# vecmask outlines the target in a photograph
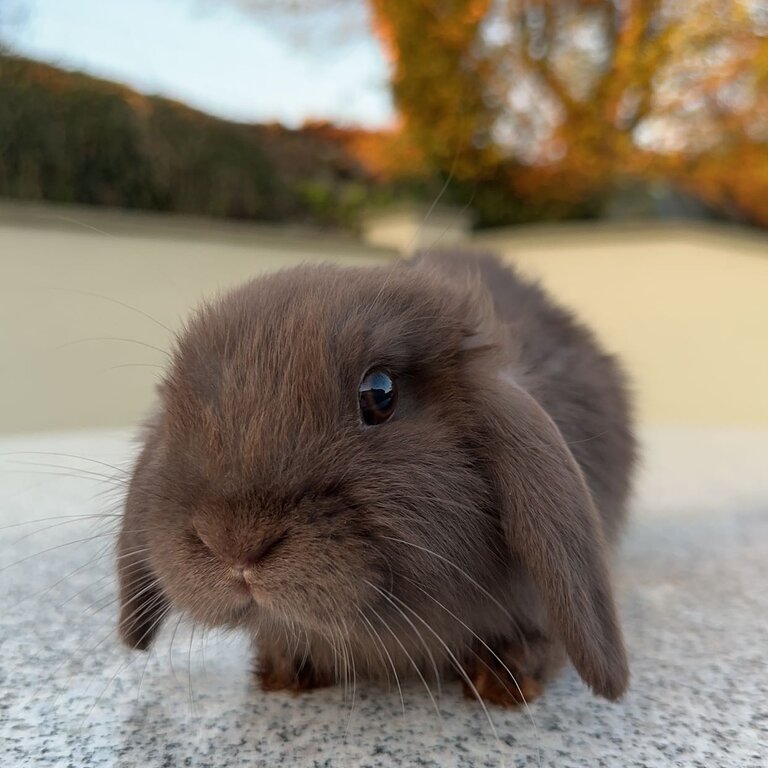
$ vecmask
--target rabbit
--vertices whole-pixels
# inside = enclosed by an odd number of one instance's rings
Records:
[[[382,682],[407,675],[460,682],[468,696],[509,708],[536,698],[568,658],[594,694],[616,701],[628,688],[628,663],[611,585],[610,562],[624,522],[636,450],[627,385],[618,361],[601,350],[591,333],[543,291],[492,255],[447,252],[424,254],[383,267],[300,266],[258,277],[199,308],[177,337],[130,482],[117,545],[121,637],[130,648],[147,649],[169,611],[177,610],[207,627],[239,628],[255,639],[257,678],[264,690],[304,691],[360,676]]]

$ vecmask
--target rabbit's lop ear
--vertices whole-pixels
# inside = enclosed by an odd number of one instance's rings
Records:
[[[628,666],[608,574],[607,553],[601,522],[580,469],[556,425],[540,405],[510,378],[497,376],[484,387],[483,402],[479,405],[487,439],[485,460],[497,493],[504,533],[509,547],[530,574],[547,608],[555,630],[560,636],[577,671],[594,692],[609,699],[617,699],[624,693],[628,682]]]
[[[148,462],[148,451],[145,447],[134,471],[126,502],[122,525],[117,544],[117,563],[120,604],[119,633],[124,643],[132,648],[144,650],[149,647],[168,609],[168,601],[149,565],[146,523],[148,500],[151,493],[147,486]]]

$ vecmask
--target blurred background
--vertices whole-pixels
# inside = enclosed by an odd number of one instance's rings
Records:
[[[264,270],[322,259],[353,264],[388,263],[415,249],[456,245],[498,252],[536,278],[593,326],[610,349],[622,356],[633,381],[642,425],[768,428],[768,1],[752,0],[132,0],[0,0],[0,374],[3,384],[0,433],[134,426],[147,414],[172,335],[198,300]]]

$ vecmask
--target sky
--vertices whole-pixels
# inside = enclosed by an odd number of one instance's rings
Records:
[[[279,121],[294,127],[313,117],[344,123],[378,127],[390,124],[394,114],[387,86],[389,69],[376,40],[368,33],[342,39],[339,34],[309,43],[280,31],[270,20],[241,12],[235,3],[213,0],[12,0],[12,23],[7,24],[3,35],[17,53],[127,84],[140,91],[164,95],[225,118],[243,121]]]

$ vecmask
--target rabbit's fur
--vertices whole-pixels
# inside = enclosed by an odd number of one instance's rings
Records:
[[[131,647],[146,648],[170,607],[208,626],[242,627],[258,639],[259,674],[263,687],[302,689],[331,683],[352,673],[386,679],[390,674],[457,675],[471,693],[505,705],[535,696],[567,655],[594,692],[614,700],[627,688],[628,668],[612,593],[608,560],[623,520],[635,452],[626,387],[617,361],[600,350],[591,333],[539,289],[493,258],[444,253],[378,268],[301,267],[259,277],[199,309],[179,336],[131,482],[119,544],[122,637]],[[388,422],[369,427],[361,421],[357,392],[362,376],[374,366],[391,372],[399,391],[395,414]]]

